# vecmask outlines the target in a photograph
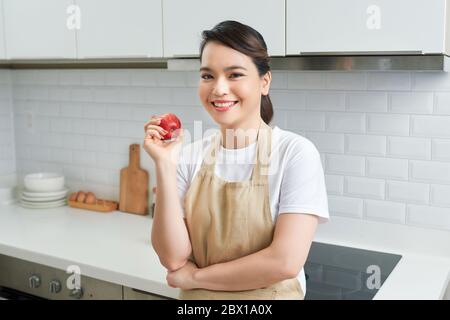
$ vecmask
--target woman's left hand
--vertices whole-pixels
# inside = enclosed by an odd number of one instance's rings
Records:
[[[194,276],[195,272],[199,269],[193,262],[187,260],[187,263],[181,268],[177,270],[172,272],[168,272],[166,279],[169,286],[186,290],[198,288],[196,281],[194,280]]]

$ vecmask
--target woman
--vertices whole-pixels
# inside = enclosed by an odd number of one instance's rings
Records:
[[[170,286],[180,288],[180,299],[303,299],[306,289],[303,267],[318,223],[328,220],[328,210],[323,171],[319,154],[312,143],[300,135],[268,125],[273,115],[269,92],[272,77],[266,45],[262,36],[249,26],[233,21],[225,21],[202,33],[203,39],[200,48],[200,79],[198,93],[204,108],[220,127],[220,132],[195,143],[194,149],[183,148],[178,156],[183,137],[182,133],[172,142],[163,142],[160,137],[165,133],[159,125],[159,118],[153,117],[145,126],[146,135],[144,147],[156,164],[157,199],[152,230],[152,244],[162,263],[168,270],[167,281]],[[229,158],[238,159],[238,164],[230,164]],[[246,155],[250,155],[251,164],[245,162]],[[219,158],[226,158],[222,164],[216,163]],[[173,201],[177,192],[181,201]],[[186,163],[187,158],[193,160],[190,164]],[[201,152],[193,152],[198,147]]]

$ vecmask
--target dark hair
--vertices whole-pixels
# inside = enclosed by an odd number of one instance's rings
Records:
[[[270,60],[267,50],[266,44],[262,36],[259,32],[247,25],[234,21],[228,20],[219,23],[210,30],[204,30],[202,33],[202,41],[200,45],[200,60],[201,62],[203,50],[206,44],[211,41],[216,41],[224,45],[240,52],[250,57],[257,68],[260,77],[264,75],[270,70],[269,62]],[[269,95],[261,95],[261,117],[266,124],[269,124],[273,116],[273,107]]]

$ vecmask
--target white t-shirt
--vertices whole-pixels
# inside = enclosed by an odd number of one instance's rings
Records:
[[[329,220],[328,203],[324,175],[319,153],[313,143],[306,138],[295,133],[281,129],[276,126],[272,128],[272,144],[268,175],[269,187],[269,195],[272,218],[275,224],[278,215],[284,213],[297,213],[312,214],[319,217],[319,223],[323,223]],[[226,181],[238,181],[249,180],[255,160],[256,141],[246,147],[238,149],[227,149],[220,145],[215,167],[215,174]],[[202,162],[211,143],[212,135],[183,146],[180,156],[177,171],[177,182],[179,198],[184,212],[184,196],[194,178],[201,167]],[[298,276],[303,292],[306,292],[306,284],[304,270],[302,269]]]

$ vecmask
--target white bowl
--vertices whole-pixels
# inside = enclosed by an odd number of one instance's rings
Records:
[[[65,179],[63,175],[56,173],[52,173],[45,172],[41,173],[37,173],[29,174],[24,177],[24,185],[27,190],[35,192],[45,192],[58,191],[64,189]]]

